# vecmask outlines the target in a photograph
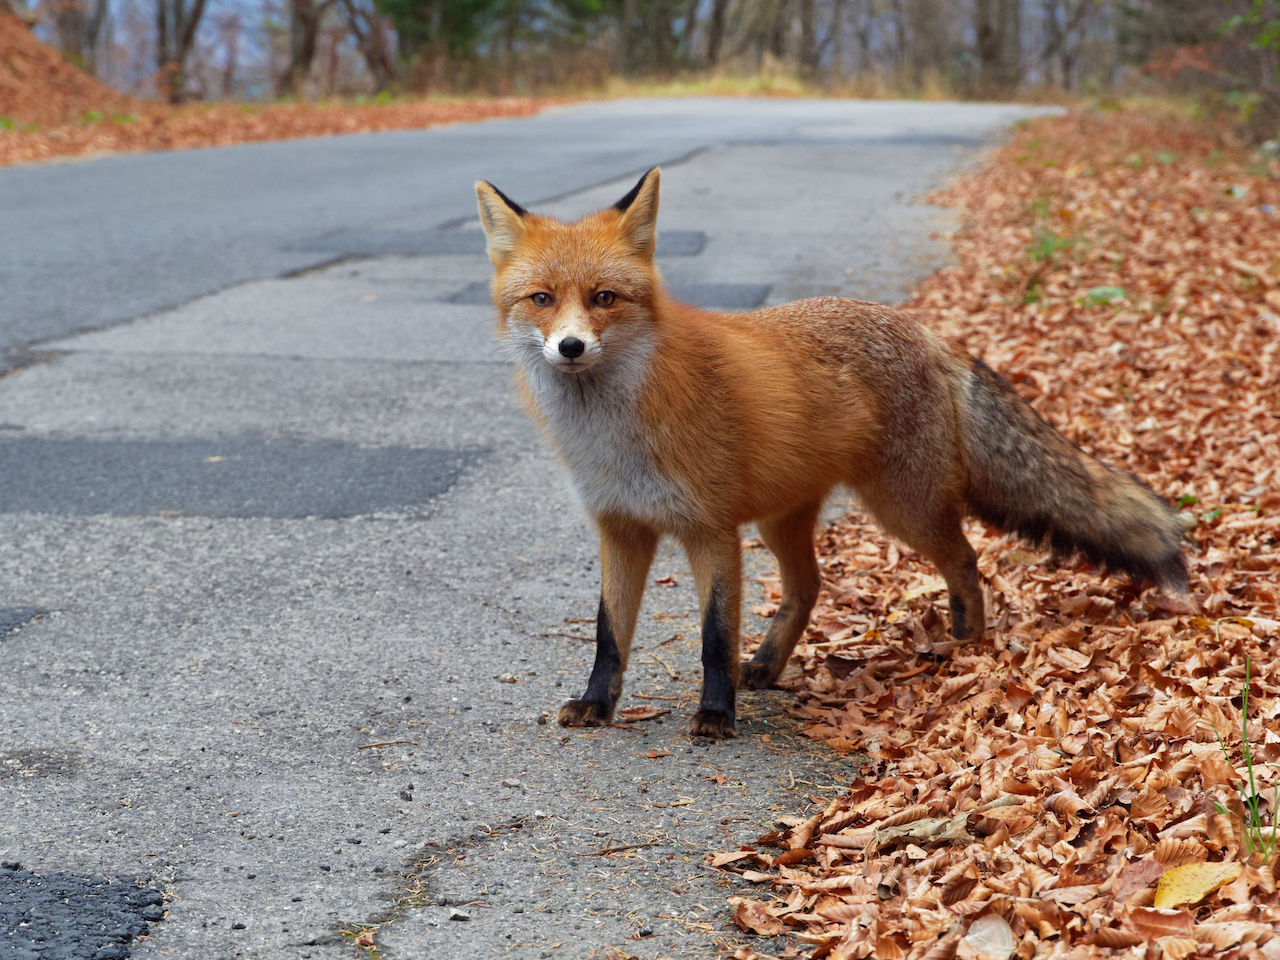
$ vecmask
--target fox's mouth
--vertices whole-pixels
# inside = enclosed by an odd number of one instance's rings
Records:
[[[550,362],[550,366],[559,372],[571,375],[577,375],[591,368],[594,364],[594,358],[589,360],[585,356],[576,359],[570,360],[561,359]]]

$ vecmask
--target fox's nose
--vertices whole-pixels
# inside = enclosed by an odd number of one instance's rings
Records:
[[[565,337],[559,344],[559,352],[565,357],[569,359],[575,359],[583,354],[585,349],[585,344],[580,339],[573,337]]]

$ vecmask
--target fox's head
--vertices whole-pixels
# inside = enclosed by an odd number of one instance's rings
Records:
[[[654,167],[617,204],[569,224],[529,213],[488,182],[477,182],[480,218],[486,234],[488,253],[496,269],[491,291],[499,314],[499,332],[525,363],[543,361],[556,371],[575,376],[646,338],[653,322],[653,304],[660,282],[654,262],[660,171]]]

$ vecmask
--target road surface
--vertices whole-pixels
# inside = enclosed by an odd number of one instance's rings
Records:
[[[134,957],[351,957],[366,930],[387,957],[541,957],[715,957],[736,937],[724,903],[739,887],[708,868],[706,854],[751,842],[780,816],[803,814],[852,776],[850,765],[797,737],[781,691],[743,695],[738,741],[695,744],[684,733],[699,683],[696,606],[684,558],[665,545],[646,599],[622,706],[657,705],[672,713],[627,730],[564,731],[546,718],[586,683],[599,582],[593,539],[558,469],[518,409],[482,290],[490,272],[475,219],[473,180],[490,179],[521,204],[565,217],[614,202],[648,166],[663,164],[660,262],[669,284],[690,300],[731,309],[831,293],[892,302],[946,259],[947,215],[918,201],[1029,111],[1015,106],[745,99],[604,102],[472,125],[0,170],[0,473],[0,860],[0,957],[35,956],[35,936],[86,937],[90,901],[154,910],[161,890],[167,915],[131,946]],[[51,879],[74,887],[60,933],[32,915],[5,917],[6,893]]]

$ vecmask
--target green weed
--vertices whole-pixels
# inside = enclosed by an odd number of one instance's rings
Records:
[[[1263,823],[1263,805],[1266,798],[1258,791],[1255,779],[1248,725],[1248,701],[1251,678],[1251,668],[1250,657],[1245,657],[1245,677],[1242,695],[1242,759],[1248,772],[1248,786],[1237,788],[1244,811],[1242,822],[1247,856],[1261,853],[1263,865],[1267,863],[1277,846],[1278,834],[1277,808],[1280,803],[1280,788],[1273,786],[1271,805],[1272,822],[1269,837]],[[1218,739],[1227,763],[1231,763],[1230,754],[1222,737],[1218,733]],[[1215,808],[1220,815],[1229,815],[1228,807],[1219,802],[1215,802]],[[1215,638],[1220,646],[1219,628],[1220,619],[1215,624]]]
[[[1070,237],[1062,237],[1043,230],[1033,242],[1029,250],[1029,255],[1034,262],[1039,263],[1055,260],[1060,253],[1071,250],[1074,245],[1074,239]]]
[[[1100,306],[1111,305],[1128,298],[1128,293],[1122,288],[1110,286],[1091,288],[1081,302],[1083,305]]]

